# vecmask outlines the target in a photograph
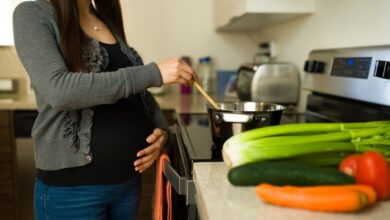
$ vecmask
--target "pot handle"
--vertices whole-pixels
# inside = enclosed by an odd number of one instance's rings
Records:
[[[253,114],[233,113],[218,113],[214,115],[217,123],[225,122],[232,123],[245,123],[257,121],[260,122],[264,123],[269,120],[268,119],[266,116],[256,116]]]
[[[222,113],[222,119],[224,122],[235,123],[246,123],[252,121],[254,116],[253,114],[249,114],[231,113]]]

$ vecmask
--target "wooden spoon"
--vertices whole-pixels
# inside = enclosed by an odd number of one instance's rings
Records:
[[[193,82],[195,86],[199,91],[206,99],[213,107],[213,108],[218,109],[219,109],[218,105],[217,104],[204,90],[198,83],[198,82],[195,81]]]

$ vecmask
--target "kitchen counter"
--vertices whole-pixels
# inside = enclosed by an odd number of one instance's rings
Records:
[[[203,113],[207,112],[206,105],[206,100],[200,94],[195,91],[190,94],[181,94],[177,87],[170,86],[167,91],[162,94],[154,95],[155,98],[162,110],[167,109],[174,110],[178,113]],[[37,108],[34,95],[31,95],[23,98],[15,99],[0,98],[0,110],[36,110]],[[223,100],[217,97],[216,100]]]
[[[178,113],[202,113],[207,112],[205,99],[199,94],[200,95],[194,94],[181,94],[178,92],[170,92],[172,93],[167,93],[160,95],[156,95],[154,96],[156,100],[160,106],[161,109],[173,109]]]
[[[192,89],[192,93],[188,94],[181,94],[177,85],[171,85],[166,88],[166,92],[160,95],[154,95],[155,99],[159,104],[162,109],[174,109],[178,113],[206,113],[207,111],[206,105],[207,103],[206,99],[193,87]],[[221,97],[215,94],[209,94],[214,100],[218,102],[225,101],[225,102],[232,101],[237,101],[237,98]]]
[[[21,98],[14,99],[8,98],[1,98],[0,101],[0,110],[36,110],[37,108],[35,97],[32,95]]]
[[[326,213],[309,211],[298,209],[280,207],[264,203],[255,195],[255,187],[237,187],[233,186],[229,183],[227,178],[228,168],[223,162],[200,162],[194,163],[193,174],[195,182],[197,207],[200,216],[202,220],[235,220],[239,219],[246,220],[295,220],[312,219],[319,220],[381,220],[390,218],[390,201],[380,203],[365,209],[358,213]]]

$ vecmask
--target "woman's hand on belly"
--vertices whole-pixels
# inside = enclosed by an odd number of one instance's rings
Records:
[[[137,155],[138,159],[134,162],[135,170],[141,173],[143,172],[152,165],[155,160],[156,160],[160,153],[167,140],[168,135],[167,132],[159,128],[155,128],[152,134],[147,137],[146,140],[150,145],[137,153]]]

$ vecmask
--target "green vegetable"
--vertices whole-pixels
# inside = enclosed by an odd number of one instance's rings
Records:
[[[236,166],[251,162],[269,160],[274,160],[314,155],[318,155],[322,153],[345,152],[365,152],[371,150],[379,151],[390,158],[390,121],[374,121],[372,122],[344,123],[307,123],[282,125],[259,128],[247,131],[229,138],[225,143],[223,147],[223,157],[225,162],[230,166]]]
[[[325,153],[313,154],[295,157],[290,158],[286,159],[283,159],[283,161],[294,162],[318,166],[337,166],[348,156],[354,154],[351,152],[334,152],[330,153]]]
[[[350,155],[355,154],[352,152],[336,152],[332,153],[327,153],[313,154],[295,157],[290,158],[286,159],[283,159],[283,161],[296,162],[310,165],[321,166],[338,166],[344,159]],[[389,156],[385,159],[387,159],[388,163],[390,163],[390,158]]]
[[[324,168],[308,165],[298,163],[279,161],[267,161],[263,162],[258,162],[250,163],[235,167],[230,169],[228,175],[228,179],[233,185],[242,186],[254,186],[263,183],[267,183],[275,185],[290,185],[301,186],[324,185],[331,185],[354,184],[355,182],[353,178],[341,172],[336,169]]]

